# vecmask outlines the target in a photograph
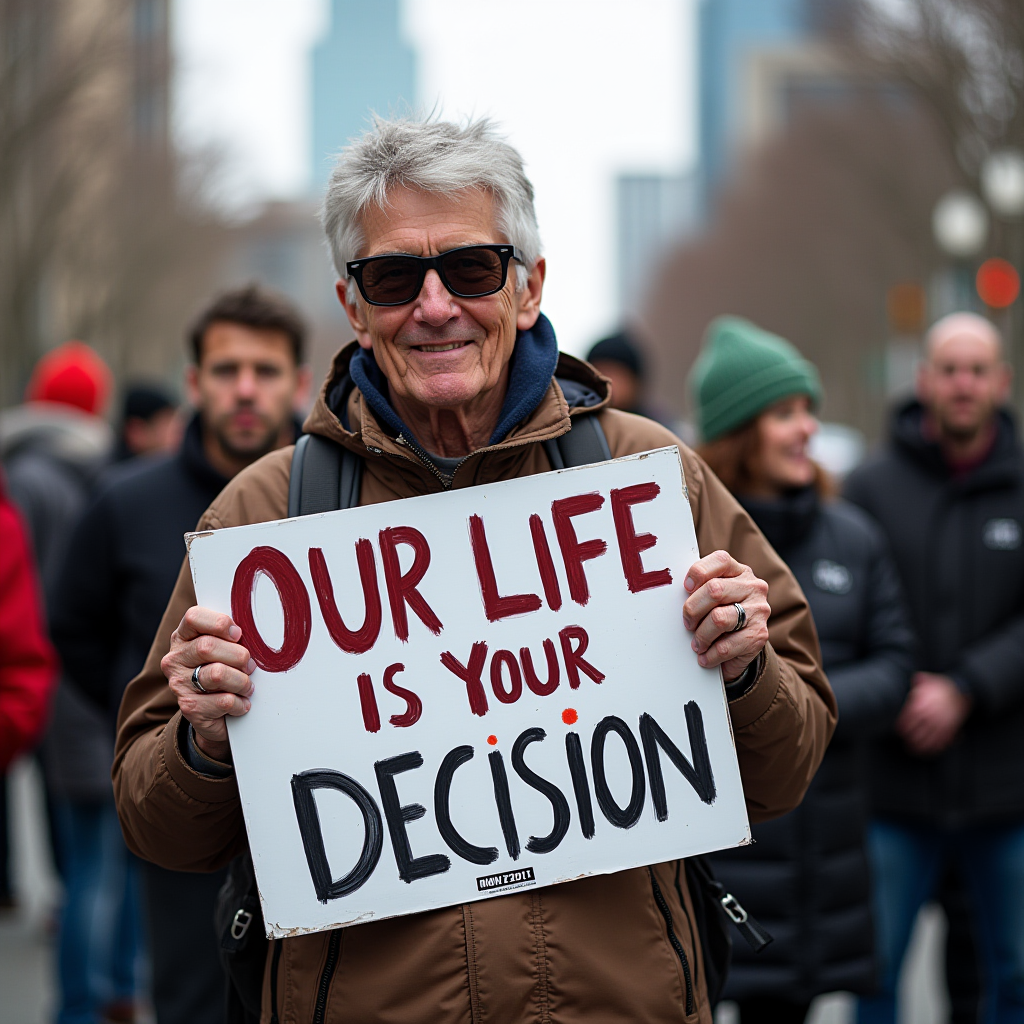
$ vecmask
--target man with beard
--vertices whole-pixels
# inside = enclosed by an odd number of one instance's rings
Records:
[[[158,461],[131,462],[114,470],[73,533],[59,583],[52,631],[65,667],[74,684],[109,712],[110,730],[125,685],[142,667],[181,566],[184,533],[194,529],[202,513],[234,475],[272,450],[293,443],[298,432],[295,414],[308,397],[309,373],[302,361],[306,330],[296,311],[284,300],[253,286],[221,295],[199,318],[190,334],[192,362],[186,372],[187,395],[195,411],[176,456]],[[226,989],[212,920],[214,901],[224,873],[190,874],[144,864],[142,875],[153,976],[153,994],[158,1024],[222,1024]]]
[[[1003,408],[1009,397],[1010,375],[995,326],[976,314],[960,313],[945,317],[931,328],[918,380],[918,398],[896,410],[889,449],[851,475],[846,495],[873,515],[886,532],[908,598],[919,643],[911,689],[892,733],[877,745],[872,761],[872,852],[881,992],[860,1004],[860,1022],[893,1021],[899,971],[920,905],[934,896],[944,865],[953,864],[966,884],[983,970],[983,1020],[995,1022],[1024,1020],[1024,744],[1024,459],[1011,415]]]

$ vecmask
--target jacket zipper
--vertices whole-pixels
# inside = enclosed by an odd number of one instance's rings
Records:
[[[465,462],[479,453],[482,449],[475,450],[461,460],[454,468],[451,480],[446,480],[423,449],[400,434],[395,439],[396,443],[408,449],[416,456],[418,461],[440,481],[444,490],[448,490],[452,488],[454,476]],[[524,447],[538,442],[534,440],[527,440],[501,444],[500,451],[518,447]],[[395,453],[387,452],[375,447],[367,448],[375,454],[402,459]],[[487,446],[497,448],[499,446]]]
[[[279,1024],[277,994],[278,996],[278,971],[283,945],[283,940],[275,940],[272,956],[270,983],[271,1013],[270,1024]]]
[[[395,439],[397,444],[407,448],[416,455],[419,461],[438,478],[445,490],[451,489],[455,475],[464,463],[476,453],[471,452],[457,463],[452,472],[450,479],[446,479],[433,462],[428,453],[417,444],[409,440],[404,435],[400,434]]]
[[[686,953],[675,932],[670,909],[652,870],[649,866],[648,871],[650,877],[655,901],[665,921],[669,940],[681,963],[685,982],[685,1014],[689,1017],[694,1011],[694,997],[692,975]]]
[[[337,964],[341,935],[340,929],[336,929],[331,932],[326,959],[319,983],[313,1018],[313,1024],[323,1024],[325,1018],[326,1004],[332,978]]]
[[[461,904],[461,910],[463,918],[466,948],[467,975],[469,984],[470,1012],[470,1024],[478,1024],[485,1018],[480,1005],[479,980],[479,974],[473,917],[472,910],[473,904]]]
[[[451,480],[446,480],[425,451],[418,445],[406,438],[402,433],[396,437],[396,443],[407,448],[416,455],[421,464],[431,472],[441,483],[444,490],[449,490],[451,486]],[[455,473],[469,455],[457,464],[452,474],[452,480]]]
[[[455,474],[467,460],[477,454],[480,449],[470,453],[459,462],[453,471],[451,480],[446,480],[434,464],[425,450],[416,443],[411,441],[402,434],[398,434],[395,440],[397,444],[407,448],[417,456],[418,461],[434,475],[441,483],[444,490],[451,489]],[[502,443],[501,447],[506,448],[522,447],[538,442],[534,440],[524,440],[508,443]],[[388,455],[395,457],[394,453],[388,453],[377,447],[367,445],[367,449],[377,455]],[[688,492],[684,483],[684,491],[688,500]]]

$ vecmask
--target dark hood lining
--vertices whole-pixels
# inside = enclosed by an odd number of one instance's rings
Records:
[[[902,403],[894,410],[891,422],[891,439],[894,446],[902,451],[916,463],[934,475],[949,478],[958,489],[968,490],[981,489],[1017,481],[1020,476],[1019,460],[1020,447],[1016,437],[1016,424],[1013,414],[1005,408],[997,411],[997,438],[986,460],[965,476],[955,480],[938,443],[924,437],[923,426],[925,407],[916,397]]]
[[[560,357],[553,328],[545,316],[540,315],[533,329],[518,334],[511,361],[509,387],[498,423],[489,443],[498,444],[537,409],[547,392],[556,369],[571,372],[578,367],[574,365],[559,366]],[[396,413],[387,397],[387,381],[370,351],[358,347],[349,359],[347,369],[339,369],[339,375],[326,391],[326,404],[345,430],[352,431],[348,415],[348,403],[352,390],[358,388],[386,432],[393,437],[402,435],[419,444],[409,428]],[[601,404],[606,396],[574,375],[572,377],[559,375],[556,379],[570,408],[593,408]],[[590,369],[581,363],[579,371]]]

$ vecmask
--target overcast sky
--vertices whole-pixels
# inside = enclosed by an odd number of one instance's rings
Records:
[[[426,109],[437,105],[447,116],[488,115],[497,120],[523,155],[537,194],[538,216],[549,268],[543,308],[554,324],[563,348],[578,352],[615,325],[614,178],[621,171],[671,172],[689,168],[695,159],[694,0],[519,0],[514,6],[494,0],[404,0],[404,31],[418,53],[419,101]],[[309,49],[326,28],[327,0],[175,0],[175,45],[179,70],[176,92],[176,127],[185,144],[216,148],[227,167],[220,190],[240,204],[266,199],[303,196],[309,181]]]

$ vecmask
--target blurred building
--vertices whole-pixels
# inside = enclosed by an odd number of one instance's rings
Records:
[[[310,200],[268,203],[259,215],[235,229],[222,272],[223,286],[232,287],[251,281],[257,281],[285,294],[297,304],[310,326],[309,360],[312,365],[317,383],[326,372],[332,354],[353,337],[344,312],[336,296],[334,286],[336,279],[317,214],[317,204]]]
[[[170,0],[37,0],[0,5],[0,39],[18,44],[0,47],[0,240],[0,402],[14,401],[35,359],[53,345],[78,335],[97,347],[117,371],[159,371],[168,339],[155,324],[174,325],[154,297],[157,290],[169,301],[175,276],[168,272],[168,260],[178,253],[182,222],[176,207],[178,169],[170,135]],[[139,220],[139,209],[151,212],[149,220]]]
[[[133,0],[130,16],[132,37],[131,84],[130,93],[132,134],[136,145],[166,153],[170,145],[170,73],[171,69],[170,48],[169,0]]]
[[[699,65],[699,139],[702,176],[709,191],[723,178],[734,157],[747,117],[746,107],[751,97],[746,75],[749,61],[767,49],[790,49],[806,39],[806,0],[701,0],[698,17]]]
[[[809,100],[825,100],[842,94],[845,88],[836,61],[823,41],[829,32],[839,30],[852,11],[852,0],[701,0],[698,17],[699,61],[699,134],[701,176],[707,202],[715,196],[745,145],[760,143],[776,129],[784,125],[794,106]]]
[[[620,314],[625,320],[641,315],[651,277],[651,269],[665,250],[695,233],[700,221],[700,192],[698,175],[691,173],[678,175],[638,174],[620,175],[616,182],[616,256],[618,263],[618,299]]]
[[[839,28],[851,9],[851,0],[702,0],[698,10],[698,51],[699,165],[691,173],[671,175],[621,175],[616,183],[618,280],[620,313],[627,317],[642,311],[647,297],[640,283],[650,281],[649,269],[668,248],[686,242],[710,221],[715,198],[744,150],[762,143],[781,130],[801,105],[840,102],[849,88],[841,68],[824,38]]]
[[[317,213],[336,152],[368,126],[371,115],[412,111],[415,101],[415,55],[400,33],[400,6],[398,0],[330,0],[330,27],[311,53],[311,181],[308,199],[268,203],[257,216],[235,230],[222,274],[224,285],[232,286],[255,280],[288,295],[299,307],[311,326],[310,360],[317,378],[323,375],[334,352],[353,337],[335,292],[336,274],[331,264]]]
[[[861,0],[701,0],[698,10],[699,233],[663,257],[643,315],[652,352],[654,396],[680,415],[688,406],[687,377],[710,319],[725,312],[745,316],[792,341],[822,372],[826,395],[825,418],[859,428],[869,439],[878,435],[886,403],[910,386],[923,317],[922,283],[935,256],[929,228],[934,201],[949,186],[950,162],[933,125],[897,80],[880,79],[872,62],[845,45],[855,18],[864,14]]]
[[[413,109],[416,97],[414,52],[400,36],[398,0],[331,0],[330,30],[314,50],[312,61],[313,98],[311,167],[313,193],[319,197],[325,186],[331,169],[333,156],[350,139],[366,129],[371,111],[384,115]]]

